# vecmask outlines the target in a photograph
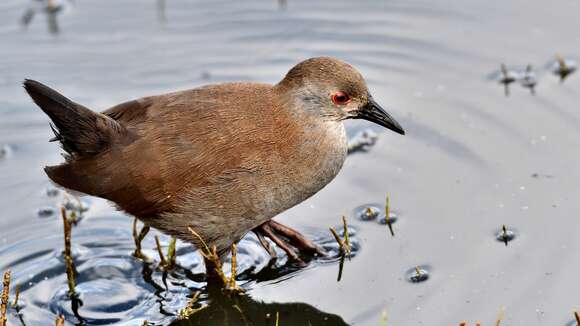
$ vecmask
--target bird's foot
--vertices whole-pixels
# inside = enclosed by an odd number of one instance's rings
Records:
[[[320,247],[297,231],[291,228],[272,220],[270,220],[253,229],[253,230],[261,244],[274,260],[277,258],[276,252],[265,238],[269,238],[279,247],[286,252],[289,258],[302,266],[306,265],[303,260],[299,257],[298,253],[310,255],[317,255],[326,256],[326,252]]]

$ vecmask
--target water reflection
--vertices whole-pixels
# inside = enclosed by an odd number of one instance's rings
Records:
[[[349,325],[339,316],[326,313],[319,310],[305,303],[266,303],[254,300],[251,296],[226,297],[217,292],[210,296],[210,303],[207,308],[200,311],[188,320],[179,320],[171,324],[176,326],[197,325],[222,325],[227,326],[234,325],[275,326],[277,317],[280,325],[309,325],[314,326]]]
[[[144,261],[131,256],[134,246],[130,227],[121,226],[118,217],[80,219],[73,231],[72,253],[77,273],[76,298],[69,297],[62,247],[62,234],[56,234],[43,238],[26,239],[0,250],[0,255],[3,259],[0,270],[12,269],[13,273],[13,284],[21,285],[20,306],[19,311],[12,311],[13,317],[17,316],[27,325],[41,325],[61,314],[68,322],[78,325],[95,325],[114,324],[147,320],[151,324],[169,324],[175,320],[183,308],[187,306],[192,293],[201,292],[199,303],[208,307],[191,317],[189,321],[175,322],[179,325],[207,325],[211,319],[218,325],[238,325],[243,315],[250,325],[269,325],[272,320],[265,317],[279,312],[285,324],[307,325],[309,320],[312,325],[345,325],[340,317],[326,314],[302,303],[268,304],[255,301],[248,296],[230,298],[206,286],[202,256],[187,243],[177,243],[177,267],[170,271],[161,270],[154,242],[154,234],[149,234],[143,241],[143,252],[151,261]],[[238,246],[237,267],[239,272],[237,282],[248,291],[257,283],[292,278],[304,269],[288,260],[283,251],[278,251],[278,259],[274,261],[263,249],[255,235],[251,234],[240,241]],[[338,247],[330,233],[320,230],[308,235],[329,253],[327,257],[315,259],[304,257],[309,269],[320,264],[336,263],[340,258]],[[360,248],[355,229],[349,231],[354,258]],[[161,245],[165,252],[170,241],[169,237],[161,236]],[[226,275],[230,275],[230,262],[228,257],[223,268]]]

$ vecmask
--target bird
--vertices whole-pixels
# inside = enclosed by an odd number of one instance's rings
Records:
[[[287,253],[291,261],[302,263],[301,254],[324,255],[325,251],[297,231],[272,219],[279,214],[311,197],[332,181],[341,169],[346,158],[348,146],[344,123],[348,119],[364,119],[403,135],[405,131],[398,122],[373,99],[362,75],[350,64],[332,57],[315,57],[303,61],[292,67],[281,81],[275,84],[240,82],[217,84],[127,101],[99,113],[73,101],[42,83],[29,79],[23,82],[24,89],[51,121],[50,126],[63,150],[64,162],[58,165],[45,167],[44,171],[53,182],[66,189],[110,200],[119,209],[137,218],[147,225],[201,248],[205,244],[213,246],[221,258],[227,255],[231,246],[252,230],[262,245],[275,259],[275,252],[267,238]],[[195,230],[196,236],[188,229]]]

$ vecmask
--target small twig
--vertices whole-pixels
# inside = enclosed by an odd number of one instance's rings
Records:
[[[338,234],[335,230],[334,228],[330,227],[329,229],[339,246],[339,249],[342,254],[345,254],[346,252],[345,245],[342,239],[341,240]]]
[[[460,326],[467,326],[467,321],[461,321],[459,325]]]
[[[229,287],[233,289],[236,288],[236,284],[237,264],[237,248],[236,244],[232,244],[231,251],[231,271],[230,282]]]
[[[15,298],[13,302],[12,307],[17,310],[20,308],[18,304],[20,293],[20,284],[17,284],[15,288]]]
[[[155,238],[156,246],[159,256],[160,260],[160,264],[161,266],[165,266],[167,265],[162,249],[160,243],[159,238],[156,234]]]
[[[9,302],[9,295],[10,285],[11,271],[9,270],[3,273],[3,289],[1,298],[0,315],[0,326],[6,326],[7,324],[7,309]]]
[[[279,326],[279,313],[277,310],[276,315],[276,321],[275,326]]]
[[[55,325],[58,326],[65,326],[65,319],[63,315],[58,315],[55,321]]]
[[[148,326],[148,321],[146,320],[144,320],[142,325],[144,326]]]
[[[394,231],[392,225],[392,221],[390,215],[390,197],[388,193],[386,196],[385,216],[386,222],[386,223],[392,236],[394,237],[395,236]]]
[[[178,315],[178,319],[182,320],[190,318],[191,316],[200,311],[206,308],[208,306],[202,306],[198,308],[192,308],[198,303],[198,299],[200,295],[200,292],[196,292],[189,301],[187,306],[179,311]]]
[[[477,321],[475,326],[481,326],[481,322]]]
[[[351,246],[349,238],[349,234],[346,217],[342,215],[343,229],[344,237],[343,235],[344,240],[344,244],[347,251],[348,258],[350,259],[351,257]]]
[[[580,326],[580,315],[577,310],[576,312],[575,310],[574,314],[577,324],[577,326]]]
[[[63,221],[64,229],[64,257],[66,268],[67,279],[69,291],[69,296],[74,298],[75,294],[75,275],[74,264],[72,256],[71,243],[71,225],[67,217],[65,208],[61,206],[61,213]]]
[[[166,270],[170,270],[174,268],[176,265],[176,243],[177,239],[173,236],[170,241],[167,253],[167,263]]]
[[[340,282],[342,277],[344,266],[345,256],[341,254],[339,262],[339,267],[337,279],[337,282]]]
[[[505,246],[508,246],[508,239],[507,228],[505,224],[503,225],[502,226],[502,235],[504,242]]]
[[[133,256],[139,259],[148,260],[148,257],[147,257],[143,254],[141,250],[142,248],[141,244],[143,240],[151,228],[145,224],[142,229],[138,232],[137,231],[137,219],[135,218],[133,222],[133,237],[136,248],[133,254]]]

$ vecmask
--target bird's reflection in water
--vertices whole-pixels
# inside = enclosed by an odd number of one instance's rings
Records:
[[[245,326],[249,325],[256,326],[275,326],[277,317],[280,325],[293,325],[332,326],[349,325],[339,316],[326,313],[319,310],[305,303],[266,303],[254,300],[248,295],[229,297],[218,291],[212,292],[209,297],[209,303],[208,307],[198,312],[186,320],[177,320],[171,324],[175,326],[198,325],[217,325],[232,326],[236,325]]]
[[[66,0],[32,0],[30,4],[22,16],[20,20],[21,25],[25,28],[31,24],[34,17],[38,12],[46,14],[49,32],[53,34],[58,34],[60,30],[58,23],[58,16],[61,12],[65,10],[66,6],[70,4],[70,2]]]

